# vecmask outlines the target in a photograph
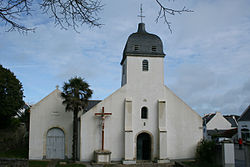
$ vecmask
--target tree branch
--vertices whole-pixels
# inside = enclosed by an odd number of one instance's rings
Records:
[[[100,21],[99,13],[103,8],[103,4],[102,6],[101,0],[42,0],[40,5],[41,9],[44,13],[51,15],[49,17],[54,19],[55,25],[59,25],[63,29],[67,30],[69,28],[73,28],[77,32],[78,27],[84,25],[82,24],[86,24],[92,27],[100,27],[102,24],[98,21]],[[24,15],[31,15],[31,8],[33,0],[0,0],[0,20],[4,21],[6,26],[10,26],[9,31],[16,30],[20,32],[25,32],[34,31],[36,28],[29,28],[24,25],[18,23],[18,20],[24,19]],[[160,8],[158,12],[158,15],[155,21],[157,22],[161,19],[163,19],[172,34],[171,24],[166,16],[170,15],[181,14],[184,12],[193,12],[192,10],[186,9],[184,6],[181,10],[177,10],[169,8],[165,5],[159,0],[154,0],[159,6]]]
[[[30,15],[30,7],[32,3],[32,0],[9,0],[6,2],[2,0],[0,0],[0,20],[1,18],[3,22],[4,21],[6,26],[10,26],[8,30],[6,31],[12,31],[16,30],[20,32],[23,32],[34,31],[34,28],[27,28],[27,27],[16,22],[16,20],[20,20],[21,15]]]
[[[41,4],[41,8],[45,13],[49,13],[54,20],[55,24],[61,26],[61,28],[66,29],[71,26],[76,32],[79,25],[87,24],[91,27],[100,27],[101,25],[99,22],[100,18],[98,17],[98,13],[102,10],[103,6],[100,1],[101,0],[68,0],[64,1],[60,0],[43,0],[43,3]]]
[[[193,11],[188,9],[184,6],[183,8],[179,10],[174,10],[176,9],[169,8],[163,5],[162,2],[158,1],[160,0],[155,0],[159,6],[160,8],[158,12],[158,15],[155,21],[157,22],[160,20],[158,19],[163,19],[164,21],[164,23],[166,23],[170,32],[172,33],[171,24],[172,23],[168,21],[167,14],[173,15],[177,14],[181,14],[185,12],[195,12]]]

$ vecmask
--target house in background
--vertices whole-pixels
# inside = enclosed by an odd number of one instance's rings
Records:
[[[224,116],[219,112],[215,112],[217,113],[208,114],[203,117],[203,121],[204,137],[206,139],[211,139],[212,136],[221,136],[229,138],[233,138],[234,135],[237,134],[237,126],[238,128],[237,118],[239,118],[239,116],[235,115],[228,115]]]
[[[227,122],[228,120],[231,124],[232,129],[233,128],[237,128],[238,126],[238,121],[237,120],[241,117],[237,115],[225,115],[223,116],[226,120],[227,118]]]
[[[244,142],[245,141],[246,141],[250,142],[250,104],[247,108],[242,114],[238,120],[238,138],[242,138]]]

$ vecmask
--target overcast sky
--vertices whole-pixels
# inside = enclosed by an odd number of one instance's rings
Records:
[[[143,3],[143,13],[145,17],[146,30],[159,36],[163,41],[165,55],[165,84],[183,100],[202,116],[207,113],[218,111],[224,114],[241,114],[250,103],[250,0],[187,0],[171,1],[165,0],[170,6],[177,9],[185,6],[195,12],[168,17],[172,24],[173,34],[169,32],[167,25],[161,22],[156,24],[155,21],[159,8],[154,0],[103,0],[104,8],[100,15],[103,24],[102,28],[91,28],[84,26],[78,29],[80,33],[70,30],[66,31],[54,26],[53,21],[39,12],[33,12],[33,17],[26,18],[25,24],[36,28],[36,32],[22,35],[17,32],[5,32],[6,27],[0,24],[0,64],[12,71],[23,84],[25,101],[30,104],[36,103],[55,89],[57,84],[61,88],[64,82],[75,76],[84,77],[94,91],[93,99],[103,99],[120,87],[121,73],[120,63],[124,46],[129,35],[137,30],[137,24],[141,21],[138,17],[140,4]]]

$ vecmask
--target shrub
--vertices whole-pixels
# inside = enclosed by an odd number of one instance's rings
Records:
[[[200,141],[197,147],[196,152],[196,161],[200,164],[213,164],[215,159],[216,153],[216,143],[213,141],[203,140],[201,141]]]

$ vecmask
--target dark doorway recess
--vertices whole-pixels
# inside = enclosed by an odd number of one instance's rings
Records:
[[[151,136],[147,133],[142,133],[137,136],[137,160],[151,160]]]

